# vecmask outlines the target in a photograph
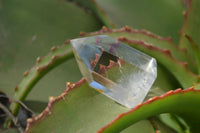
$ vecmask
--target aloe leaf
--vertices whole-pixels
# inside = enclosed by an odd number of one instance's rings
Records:
[[[200,99],[199,94],[200,96],[200,91],[198,90],[194,90],[193,88],[189,88],[185,90],[178,89],[174,91],[170,91],[162,96],[158,97],[155,97],[137,106],[131,110],[125,113],[121,114],[114,120],[98,131],[104,133],[109,132],[118,132],[126,128],[136,122],[142,119],[159,114],[168,112],[177,114],[178,115],[182,117],[190,126],[191,133],[192,132],[199,132],[200,128],[198,125],[200,117],[199,118],[198,112],[199,104],[198,104]],[[192,109],[192,113],[191,115],[191,111]]]
[[[198,74],[200,74],[200,56],[199,52],[200,54],[200,49],[198,44],[195,43],[191,37],[186,34],[185,36],[188,40],[190,43],[190,45],[194,54],[197,64],[198,70]]]
[[[68,83],[67,87],[65,92],[58,97],[52,97],[49,99],[49,103],[46,109],[38,116],[28,120],[28,126],[25,132],[51,132],[49,131],[58,132],[96,132],[100,128],[110,121],[118,114],[127,111],[128,109],[118,104],[112,100],[96,91],[87,84],[83,78],[82,80],[75,84],[71,83]],[[146,120],[144,120],[132,126],[123,132],[128,133],[132,130],[139,132],[144,132],[146,131],[154,133],[155,131],[151,124]]]
[[[125,26],[124,28],[118,29],[109,29],[105,27],[103,27],[100,31],[91,33],[85,33],[83,32],[79,35],[84,36],[89,36],[94,35],[105,34],[115,38],[122,36],[123,36],[129,39],[134,40],[140,41],[141,40],[146,43],[150,45],[155,46],[161,49],[169,50],[172,56],[178,60],[183,62],[187,62],[190,69],[191,70],[196,73],[197,73],[196,63],[193,59],[189,57],[186,49],[179,48],[179,47],[175,45],[171,38],[165,38],[157,35],[145,30],[136,30]]]
[[[183,17],[182,13],[185,8],[181,1],[182,0],[166,0],[168,1],[162,0],[153,1],[137,0],[126,0],[122,2],[119,0],[96,0],[97,4],[100,6],[110,19],[118,28],[127,25],[131,26],[132,28],[139,29],[146,29],[162,36],[172,36],[173,40],[177,43],[179,39],[179,35],[178,32],[182,25],[183,21]]]
[[[83,78],[82,80],[75,84],[71,83],[67,84],[66,92],[65,92],[58,97],[50,97],[48,106],[39,116],[32,119],[33,120],[28,120],[28,125],[27,132],[47,132],[51,131],[58,132],[78,132],[76,131],[85,132],[94,132],[103,125],[107,120],[107,122],[113,119],[113,117],[121,112],[127,111],[127,108],[121,106],[117,104],[112,100],[96,91],[87,84]],[[105,118],[101,116],[106,115]]]
[[[198,103],[200,99],[200,90],[194,90],[191,88],[184,90],[178,89],[174,91],[170,91],[162,96],[152,98],[147,101],[127,112],[126,113],[127,109],[119,105],[110,99],[99,93],[92,88],[83,80],[82,80],[75,84],[68,82],[68,86],[65,92],[58,97],[50,97],[48,107],[38,116],[28,120],[28,126],[25,132],[51,132],[49,131],[58,132],[96,132],[101,126],[110,121],[120,112],[125,112],[117,117],[111,123],[107,125],[103,128],[98,131],[101,132],[118,132],[123,130],[127,128],[133,124],[148,117],[167,112],[174,113],[183,117],[190,126],[192,131],[198,131],[199,127],[194,125],[198,123],[199,118],[198,115],[198,105],[196,105],[192,102]],[[156,119],[156,124],[157,128],[153,127],[157,130],[161,130],[173,132],[173,131],[157,120]],[[194,113],[192,114],[190,113],[191,109]]]
[[[81,35],[82,36],[88,36],[92,35],[105,34],[115,38],[118,37],[123,36],[127,38],[132,40],[136,40],[140,41],[141,40],[151,45],[158,47],[162,49],[169,49],[175,58],[176,58],[181,61],[188,61],[185,59],[189,58],[187,56],[186,50],[178,47],[174,44],[171,38],[165,38],[157,35],[145,30],[139,30],[133,29],[127,26],[124,27],[120,29],[111,29],[104,27],[99,31],[97,32],[90,33],[86,33],[82,32]]]
[[[49,71],[53,68],[64,62],[64,61],[69,59],[73,57],[73,54],[70,46],[68,43],[58,48],[59,47],[54,47],[52,48],[52,52],[50,53],[46,56],[42,58],[37,58],[37,62],[35,66],[29,71],[27,71],[24,73],[24,77],[22,81],[15,89],[15,96],[14,98],[21,101],[24,101],[25,97],[27,96],[29,92],[36,83]],[[19,104],[17,103],[13,103],[11,106],[14,115],[16,115],[18,111],[19,107]]]
[[[161,121],[157,118],[155,117],[151,117],[151,118],[146,120],[142,120],[132,125],[120,132],[121,133],[131,133],[135,132],[142,133],[160,133],[158,132],[165,133],[178,133],[176,132]]]
[[[157,59],[157,61],[167,68],[176,78],[180,83],[183,87],[184,88],[188,88],[186,87],[192,86],[196,83],[199,83],[200,77],[191,72],[188,68],[187,65],[175,59],[171,56],[170,51],[166,50],[163,50],[156,47],[154,47],[145,43],[142,41],[137,41],[129,40],[123,37],[119,38],[119,40],[127,43],[131,44],[129,45],[144,52],[152,56]],[[188,78],[189,77],[191,78]]]
[[[181,62],[173,57],[170,50],[166,49],[162,49],[158,47],[151,45],[151,41],[149,41],[150,39],[147,41],[146,39],[146,42],[139,40],[135,39],[137,40],[131,39],[133,38],[127,39],[124,35],[123,37],[122,33],[118,40],[128,44],[133,47],[148,54],[157,59],[158,63],[160,63],[168,70],[172,73],[175,78],[179,81],[183,88],[187,88],[194,85],[195,83],[199,83],[200,77],[197,75],[196,75],[189,70],[186,63]],[[116,32],[108,29],[106,28],[105,27],[102,31],[89,34],[85,33],[80,34],[83,35],[88,35],[103,34],[105,33],[109,35],[112,35],[112,32],[114,32],[115,38],[118,33],[116,30]],[[173,52],[174,51],[178,48],[172,44],[167,44],[168,48],[170,45]],[[183,55],[185,54],[183,53],[179,52]],[[146,43],[147,42],[149,43]],[[185,56],[186,58],[186,55]],[[189,77],[191,78],[188,78]]]
[[[159,120],[160,120],[173,129],[179,133],[184,133],[188,131],[189,131],[189,129],[188,125],[184,122],[183,121],[181,118],[176,115],[168,113],[163,113],[165,114],[160,114],[159,116]]]
[[[142,133],[161,133],[159,132],[164,133],[175,133],[172,129],[168,127],[163,123],[157,119],[153,118],[149,119],[151,120],[142,120],[132,125],[120,132],[121,133],[131,133],[135,132]]]
[[[186,34],[195,42],[199,45],[200,45],[200,40],[199,36],[200,32],[200,15],[198,11],[199,11],[200,3],[200,1],[198,0],[189,0],[187,12],[186,10],[185,14],[185,18],[183,26],[181,30],[180,37],[180,46],[188,49],[188,53],[189,53],[191,57],[194,57],[193,51],[191,47],[190,42],[185,35]]]
[[[121,131],[121,133],[133,133],[134,130],[134,132],[143,133],[148,133],[146,132],[151,133],[155,133],[155,130],[152,124],[149,120],[142,120],[132,125],[125,129],[126,130]]]

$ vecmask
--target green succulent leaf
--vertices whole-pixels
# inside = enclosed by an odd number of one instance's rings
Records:
[[[142,31],[136,31],[129,29],[131,28],[127,28],[120,30],[110,30],[104,27],[101,31],[88,34],[86,33],[82,33],[83,36],[102,34],[106,34],[115,37],[119,37],[119,39],[118,40],[130,45],[131,46],[143,52],[148,54],[157,59],[158,63],[159,63],[163,66],[176,77],[176,78],[182,86],[183,88],[187,88],[194,85],[195,83],[199,83],[200,77],[189,70],[187,66],[187,63],[180,62],[180,61],[174,58],[174,56],[177,58],[181,58],[181,56],[185,57],[185,61],[190,60],[188,56],[187,58],[187,53],[185,53],[180,49],[176,47],[173,43],[163,38],[159,38],[159,37],[153,34],[149,33],[139,33]],[[134,36],[135,31],[138,34],[142,34],[144,39],[144,41],[140,38],[141,39],[136,38],[139,36],[134,37]],[[164,47],[164,43],[168,49],[163,49]],[[152,40],[157,40],[157,43],[155,42],[154,41],[154,45]],[[126,31],[129,33],[122,34]],[[173,51],[173,55],[172,57],[171,51]],[[119,34],[121,36],[116,36]],[[132,36],[130,35],[133,34]],[[158,41],[160,42],[159,44]]]
[[[79,132],[95,132],[99,128],[104,125],[104,123],[112,120],[114,116],[122,112],[126,112],[128,109],[124,107],[117,104],[112,100],[90,87],[84,79],[75,84],[69,82],[67,85],[66,91],[58,97],[49,97],[49,103],[46,109],[39,116],[32,119],[33,120],[28,120],[29,126],[28,124],[27,132]]]
[[[152,124],[154,126],[155,132],[168,133],[178,133],[176,131],[172,129],[167,126],[166,125],[166,124],[161,121],[159,121],[161,120],[156,117],[151,117],[149,120]],[[135,125],[134,123],[133,125]]]
[[[200,91],[198,90],[194,90],[193,88],[189,88],[185,90],[178,89],[174,91],[170,91],[167,93],[159,97],[155,97],[137,106],[131,110],[125,113],[121,114],[114,120],[99,131],[100,132],[104,133],[109,132],[116,132],[120,131],[138,121],[139,120],[147,118],[151,116],[152,116],[163,113],[168,112],[179,115],[180,116],[190,125],[190,128],[191,132],[198,132],[200,129],[199,124],[199,120],[200,118],[198,114],[199,111],[198,111],[200,99],[199,94],[200,96]]]
[[[198,103],[200,99],[200,90],[194,90],[191,88],[184,90],[178,89],[174,91],[170,91],[162,96],[152,98],[145,102],[128,111],[127,109],[121,106],[105,96],[99,93],[87,84],[84,79],[75,84],[69,82],[65,92],[58,97],[50,97],[48,107],[38,116],[28,120],[28,125],[27,132],[66,132],[96,132],[99,128],[99,132],[118,132],[123,130],[135,123],[139,121],[147,118],[153,116],[163,113],[168,112],[181,116],[190,125],[191,131],[199,131],[198,120],[200,119],[198,113]],[[164,125],[153,117],[153,120],[159,128],[156,128],[156,130],[160,130],[165,127],[168,128],[164,123]],[[112,121],[107,125],[101,129],[100,128],[105,125],[108,121]],[[113,122],[112,120],[115,116],[115,120]],[[172,132],[174,130],[168,129]],[[194,112],[191,114],[191,110]],[[116,117],[120,113],[122,113],[117,117]]]
[[[88,36],[101,34],[108,35],[115,38],[122,36],[126,37],[127,38],[132,40],[143,41],[146,43],[148,43],[150,45],[155,46],[162,49],[166,49],[170,50],[171,53],[173,57],[183,62],[189,62],[189,66],[191,63],[193,66],[193,70],[195,69],[194,67],[196,67],[193,61],[189,56],[188,58],[187,51],[184,49],[180,48],[173,42],[171,38],[165,38],[157,35],[145,30],[139,30],[133,29],[127,26],[123,27],[125,28],[117,29],[109,29],[105,27],[103,27],[100,31],[92,33],[81,33],[81,36]],[[192,69],[192,66],[191,67]]]
[[[199,0],[189,0],[188,4],[188,8],[186,12],[185,13],[185,20],[183,26],[181,30],[180,39],[180,47],[187,48],[188,52],[191,57],[193,57],[195,56],[193,52],[193,50],[190,44],[190,42],[185,35],[188,35],[194,42],[200,46],[200,40],[199,36],[200,32],[200,16],[199,12],[200,2]]]
[[[159,49],[150,45],[146,44],[142,41],[137,41],[129,40],[124,37],[118,40],[128,43],[133,47],[142,51],[152,56],[157,59],[157,61],[166,67],[176,78],[182,86],[184,88],[186,88],[192,86],[196,83],[199,83],[200,77],[197,75],[196,75],[189,70],[186,64],[182,63],[175,59],[171,56],[170,51],[166,50]],[[188,78],[189,77],[191,78]]]
[[[191,37],[186,34],[185,36],[188,40],[190,43],[190,47],[191,47],[196,60],[197,65],[198,69],[198,74],[200,74],[200,56],[199,52],[200,54],[200,49],[198,44],[195,43]]]
[[[120,113],[128,111],[128,109],[120,105],[115,102],[92,88],[86,83],[84,79],[75,84],[69,82],[67,85],[66,91],[58,97],[50,97],[48,107],[38,116],[28,120],[28,126],[26,132],[56,132],[95,132],[103,126],[114,118]],[[128,133],[134,130],[138,132],[142,132],[148,131],[153,133],[155,130],[150,122],[146,120],[144,120],[132,126],[128,129],[123,132]],[[144,128],[139,128],[142,126]]]
[[[168,113],[163,113],[165,114],[160,114],[158,117],[160,121],[164,122],[165,124],[169,126],[177,132],[180,133],[185,133],[189,132],[189,128],[188,126],[184,121],[184,120],[176,115]]]
[[[35,84],[48,72],[53,68],[57,66],[67,60],[74,57],[70,46],[66,41],[66,44],[60,47],[52,47],[51,52],[46,56],[42,58],[39,57],[38,56],[36,65],[29,71],[27,71],[24,73],[24,77],[21,83],[16,87],[15,88],[15,96],[14,98],[20,101],[24,101],[24,100]],[[14,115],[17,115],[19,108],[19,103],[13,103],[11,107]]]

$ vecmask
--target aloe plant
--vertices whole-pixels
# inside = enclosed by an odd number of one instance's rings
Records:
[[[84,132],[92,132],[107,133],[122,132],[127,133],[131,132],[152,133],[158,132],[167,133],[172,133],[176,132],[181,133],[195,133],[200,131],[200,117],[199,112],[200,104],[200,92],[199,88],[200,76],[199,36],[200,15],[198,11],[200,4],[199,0],[187,0],[183,1],[179,0],[159,1],[131,1],[122,3],[118,1],[91,0],[79,1],[81,0],[65,1],[37,1],[28,2],[24,0],[20,1],[2,1],[2,6],[0,16],[3,20],[0,24],[0,44],[2,44],[2,51],[0,48],[0,67],[4,71],[0,71],[2,76],[0,83],[1,91],[7,94],[11,101],[10,109],[6,109],[3,105],[0,108],[8,113],[8,118],[4,122],[4,127],[13,126],[10,116],[17,127],[22,132],[22,124],[15,120],[22,118],[18,113],[23,110],[32,110],[37,113],[30,118],[22,120],[28,123],[25,128],[25,132]],[[122,106],[90,87],[80,73],[76,64],[70,44],[70,38],[84,37],[103,34],[110,36],[155,58],[158,64],[158,75],[156,80],[144,102],[131,109],[126,108]],[[52,46],[47,43],[57,44],[62,42],[63,40],[64,44],[60,46],[53,46],[48,54],[42,57],[36,57],[42,55]],[[20,73],[29,68],[33,63],[33,59],[36,59],[36,64],[29,70],[24,72],[22,80],[18,73]],[[17,129],[10,128],[2,132],[18,132]],[[148,30],[138,30],[129,27],[143,28]],[[163,36],[171,36],[172,38],[161,37]],[[180,30],[180,36],[176,33]],[[13,53],[17,57],[13,59]],[[20,82],[15,88],[16,82]],[[14,87],[14,93],[10,90]],[[185,9],[184,16],[181,14]],[[15,44],[12,48],[10,44]],[[6,97],[4,94],[0,97]],[[80,32],[79,36],[76,34]]]

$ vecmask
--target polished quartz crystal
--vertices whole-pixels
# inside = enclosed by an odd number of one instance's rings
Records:
[[[127,45],[106,35],[100,35],[96,36],[75,39],[71,40],[72,48],[73,46],[73,51],[81,72],[89,84],[94,88],[100,92],[121,104],[129,108],[132,108],[143,101],[145,97],[150,89],[157,76],[157,67],[156,60],[153,58]]]

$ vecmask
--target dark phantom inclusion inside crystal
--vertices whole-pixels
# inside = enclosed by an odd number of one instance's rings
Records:
[[[110,88],[112,91],[113,89],[113,87],[116,86],[116,83],[113,82],[112,78],[110,79],[105,78],[109,76],[108,72],[107,74],[108,67],[109,67],[111,62],[118,64],[119,62],[119,57],[116,56],[112,54],[105,51],[103,51],[93,70],[92,72],[93,80],[94,80],[90,85],[97,89],[98,91],[103,92],[107,90],[108,92]],[[101,69],[100,65],[104,67],[102,72],[102,67]]]
[[[110,63],[110,61],[118,62],[119,58],[119,57],[113,55],[105,51],[103,51],[103,52],[95,67],[94,70],[96,72],[98,72],[100,68],[100,64],[106,66],[108,66]]]

